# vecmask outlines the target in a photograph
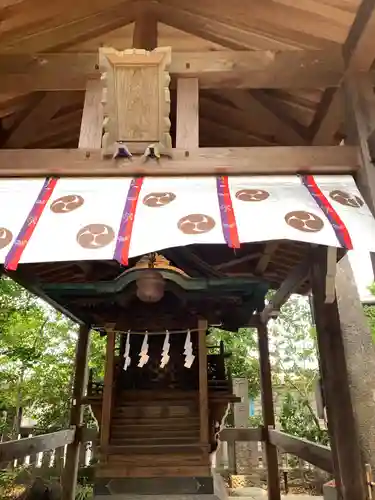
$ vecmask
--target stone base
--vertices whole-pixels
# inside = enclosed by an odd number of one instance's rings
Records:
[[[323,485],[323,499],[326,500],[337,500],[338,498],[337,491],[335,485],[333,481],[330,481],[330,482]]]
[[[228,496],[224,483],[221,477],[215,475],[215,477],[199,478],[131,478],[112,479],[97,478],[94,489],[94,500],[227,500]],[[191,491],[195,488],[196,491]]]
[[[94,496],[94,500],[222,500],[217,495],[213,494],[203,495],[205,494],[191,495],[149,495],[127,494],[120,494],[116,495],[98,495]]]

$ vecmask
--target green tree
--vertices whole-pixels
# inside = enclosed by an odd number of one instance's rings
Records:
[[[315,385],[319,377],[319,369],[317,352],[316,331],[313,327],[309,302],[307,298],[295,295],[284,305],[278,318],[270,327],[270,333],[274,379],[275,384],[279,385],[284,393],[279,419],[283,431],[293,435],[324,444],[328,442],[326,429],[322,427],[314,409],[312,401],[315,393]]]
[[[216,344],[223,340],[226,352],[230,353],[231,357],[227,360],[227,365],[230,370],[233,377],[247,378],[249,385],[249,396],[254,397],[258,395],[260,390],[259,367],[259,363],[256,331],[254,329],[246,328],[239,329],[238,332],[229,332],[216,328],[212,328],[210,332],[209,342]]]
[[[296,395],[288,391],[284,397],[279,417],[281,428],[286,433],[318,443],[327,445],[329,441],[327,430],[321,427],[314,414],[310,409],[308,401],[298,394]]]
[[[21,408],[24,414],[37,419],[39,427],[51,429],[65,427],[68,423],[77,336],[77,326],[33,296],[9,279],[3,278],[0,282],[0,408],[15,409],[16,418],[13,424],[13,433],[17,433],[20,424]],[[94,333],[92,337],[90,362],[99,374],[103,370],[104,343],[100,336]]]
[[[314,385],[319,375],[315,328],[313,328],[309,303],[306,297],[294,295],[289,300],[282,308],[279,317],[270,326],[270,347],[273,376],[275,385],[282,385],[288,390],[292,390],[297,393],[304,399],[308,399],[314,389]]]
[[[364,308],[365,315],[367,316],[372,335],[373,341],[375,344],[375,306],[371,305],[365,305]],[[373,295],[375,295],[375,284],[369,287],[370,290]]]

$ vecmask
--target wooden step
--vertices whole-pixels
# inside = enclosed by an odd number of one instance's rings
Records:
[[[196,443],[197,436],[181,437],[176,438],[175,436],[170,437],[166,437],[162,436],[147,438],[149,437],[124,437],[112,436],[110,439],[110,445],[121,446],[150,446],[155,445],[162,446],[179,445],[192,444]]]
[[[182,418],[193,417],[198,415],[198,408],[190,408],[186,406],[167,406],[164,408],[160,406],[128,407],[123,407],[115,407],[113,413],[114,418],[121,417],[127,417],[135,419],[152,418]]]
[[[203,477],[210,476],[210,467],[207,465],[196,465],[198,464],[188,465],[172,464],[161,466],[133,466],[135,465],[125,467],[120,464],[108,464],[97,466],[95,473],[96,477],[112,478],[137,477],[141,478],[158,477]]]
[[[129,465],[140,464],[144,467],[151,467],[156,465],[154,464],[163,465],[173,464],[188,465],[203,465],[207,464],[208,455],[207,451],[199,449],[187,447],[186,449],[182,449],[178,452],[167,454],[142,454],[140,455],[136,454],[128,455],[130,454],[122,455],[112,454],[108,455],[107,462],[110,463],[117,463],[123,466]]]
[[[208,450],[208,445],[204,445],[200,443],[189,443],[187,444],[154,445],[147,444],[141,445],[123,445],[119,446],[111,444],[103,450],[103,453],[117,455],[150,455],[169,454],[178,453],[182,450],[187,453],[189,448],[191,451],[196,452],[199,450]]]
[[[138,427],[140,426],[145,427],[152,426],[174,428],[176,427],[181,428],[195,426],[199,426],[199,416],[175,417],[168,417],[164,418],[159,416],[155,417],[144,416],[140,417],[129,416],[121,412],[118,413],[114,412],[113,416],[113,420],[119,424],[124,423],[124,425]]]
[[[157,417],[143,416],[139,417],[126,415],[119,413],[112,416],[112,424],[117,425],[125,425],[132,428],[139,427],[153,427],[175,429],[188,429],[191,427],[199,427],[199,417],[190,415],[181,417]]]
[[[151,451],[146,456],[144,453],[140,454],[125,455],[111,454],[107,456],[107,461],[111,463],[120,463],[124,465],[130,465],[139,464],[143,467],[147,466],[152,467],[156,462],[160,465],[167,465],[171,463],[178,463],[184,465],[200,464],[202,465],[207,464],[208,450],[197,447],[193,447],[187,446],[188,447],[181,448],[173,453],[164,454],[158,453],[154,453]],[[111,451],[113,448],[117,451],[117,447],[111,447]]]
[[[134,418],[120,415],[118,416],[113,416],[113,424],[119,426],[125,426],[131,430],[135,430],[139,428],[156,430],[163,429],[189,429],[199,427],[199,417],[193,417],[162,418]]]
[[[164,400],[175,400],[186,401],[192,399],[199,399],[199,395],[198,391],[187,391],[177,390],[161,391],[139,390],[124,390],[119,392],[117,397],[124,400],[130,401],[134,401],[137,403],[142,400],[155,400],[159,401]]]
[[[188,437],[195,436],[199,435],[199,427],[187,428],[183,429],[177,428],[172,429],[167,427],[146,427],[140,426],[128,429],[128,427],[121,425],[111,425],[111,433],[112,437],[146,437],[162,436],[169,437]]]
[[[155,399],[146,399],[132,400],[126,399],[126,396],[122,397],[116,397],[116,407],[128,407],[151,406],[149,407],[158,406],[185,406],[189,407],[198,405],[198,397],[191,399]]]

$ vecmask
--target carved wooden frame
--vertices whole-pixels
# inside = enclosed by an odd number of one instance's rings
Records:
[[[144,152],[150,145],[155,146],[163,154],[170,154],[172,147],[170,132],[170,93],[169,89],[170,77],[167,69],[171,62],[171,47],[165,47],[149,51],[138,49],[130,49],[121,51],[111,48],[99,48],[99,61],[103,84],[103,124],[104,134],[102,140],[102,148],[103,156],[113,155],[122,143],[132,153]]]

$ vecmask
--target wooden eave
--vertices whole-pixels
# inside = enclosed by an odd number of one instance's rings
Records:
[[[271,288],[277,289],[292,272],[298,263],[304,260],[309,250],[309,245],[295,242],[280,241],[256,244],[242,245],[240,250],[234,250],[219,245],[213,253],[211,245],[201,245],[184,248],[176,248],[161,252],[174,265],[192,277],[221,279],[227,277],[234,282],[238,280],[240,290],[242,282],[251,280],[268,283]],[[76,321],[103,326],[115,313],[119,314],[117,299],[114,295],[94,296],[91,292],[67,295],[63,293],[60,299],[53,285],[70,283],[74,285],[104,281],[109,282],[119,277],[124,272],[124,268],[114,261],[95,261],[91,262],[72,262],[29,264],[21,264],[16,272],[9,272],[8,275],[59,310]],[[207,310],[212,309],[212,318],[221,301],[210,294],[202,295],[201,302]],[[229,305],[229,310],[242,300],[242,291],[236,292],[223,292]],[[143,315],[147,321],[148,313],[153,307],[139,305],[138,313],[134,312],[135,306],[131,304],[132,312],[140,325]],[[173,315],[167,307],[163,315],[167,321],[173,321],[172,326],[188,318],[182,314]],[[310,288],[307,275],[305,280],[301,281],[294,291],[304,294],[308,292]],[[136,263],[137,259],[130,259],[129,269]],[[172,311],[176,312],[176,305],[171,307]]]

